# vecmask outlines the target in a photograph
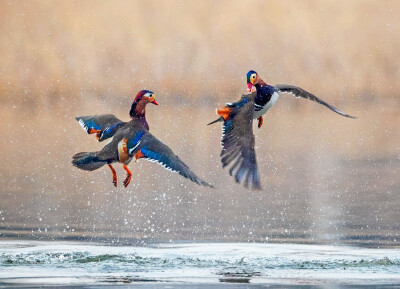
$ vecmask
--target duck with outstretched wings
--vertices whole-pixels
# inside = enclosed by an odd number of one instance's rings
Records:
[[[217,109],[217,113],[220,117],[208,125],[223,121],[223,127],[221,159],[223,168],[230,166],[229,172],[235,179],[237,183],[243,183],[245,187],[251,186],[255,189],[261,189],[255,151],[255,138],[253,132],[253,120],[258,119],[258,128],[261,128],[263,123],[263,116],[276,102],[281,93],[285,93],[292,94],[296,97],[300,97],[314,101],[325,106],[339,115],[350,118],[356,118],[352,116],[344,113],[305,90],[299,87],[291,85],[279,84],[274,86],[266,84],[255,71],[252,70],[247,73],[247,83],[249,94],[242,96],[240,100],[234,103],[228,103],[220,109]]]
[[[83,152],[75,154],[72,159],[72,164],[82,170],[93,171],[107,164],[112,172],[114,186],[117,186],[117,176],[112,163],[121,163],[127,174],[123,183],[124,187],[128,186],[132,178],[132,174],[127,165],[134,159],[136,160],[142,158],[159,164],[171,171],[179,173],[182,176],[200,185],[211,187],[212,186],[198,177],[171,149],[156,138],[150,133],[148,124],[145,115],[145,109],[147,104],[151,103],[158,105],[153,92],[146,90],[142,90],[136,96],[132,104],[130,112],[131,121],[127,122],[123,122],[113,115],[101,115],[78,117],[76,118],[79,122],[84,130],[90,134],[96,134],[96,138],[100,141],[110,138],[110,142],[104,146],[102,150],[95,152]]]

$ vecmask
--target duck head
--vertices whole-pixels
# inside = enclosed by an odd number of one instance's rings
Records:
[[[249,93],[250,93],[256,90],[256,86],[259,85],[265,85],[266,83],[259,77],[258,73],[253,70],[250,70],[247,74],[247,88]]]
[[[145,116],[145,108],[148,103],[152,103],[156,105],[158,105],[158,104],[155,99],[155,94],[152,92],[148,90],[142,90],[137,93],[136,97],[135,97],[131,107],[130,113],[129,113],[132,118],[135,117]]]

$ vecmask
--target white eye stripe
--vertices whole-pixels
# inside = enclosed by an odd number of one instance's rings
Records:
[[[153,96],[151,95],[153,94],[149,92],[145,94],[144,95],[144,96],[149,97]]]

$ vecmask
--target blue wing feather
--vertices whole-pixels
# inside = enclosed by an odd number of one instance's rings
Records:
[[[145,133],[144,131],[140,131],[136,133],[133,138],[128,139],[127,143],[127,147],[129,154],[132,154],[136,149],[139,145],[143,136]]]
[[[156,152],[149,149],[148,148],[147,146],[141,148],[141,151],[145,156],[148,160],[157,162],[166,168],[172,171],[176,171],[173,166],[172,164],[172,160],[166,155],[165,154]]]
[[[101,135],[101,138],[102,140],[105,139],[112,137],[121,126],[125,124],[126,123],[117,123],[105,129]],[[104,126],[99,126],[101,127],[100,129]]]
[[[152,162],[156,162],[161,165],[168,170],[179,173],[182,176],[189,179],[194,182],[200,185],[211,187],[213,187],[201,179],[183,162],[179,158],[177,155],[175,155],[171,149],[157,139],[147,131],[141,131],[134,134],[131,141],[129,139],[127,143],[128,150],[131,145],[134,149],[129,150],[129,153],[136,153],[139,151],[143,154],[143,158],[148,160]]]
[[[113,115],[109,114],[107,115],[81,116],[76,118],[79,122],[79,123],[86,132],[90,134],[92,129],[97,130],[97,137],[100,142],[113,136],[114,136],[118,129],[126,124]]]
[[[83,120],[85,119],[80,119],[79,122],[84,130],[89,133],[89,129],[94,128],[92,129],[100,130],[102,126],[103,125],[100,125],[95,123],[94,119],[89,119]]]

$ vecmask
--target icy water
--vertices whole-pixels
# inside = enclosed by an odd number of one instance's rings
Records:
[[[235,283],[238,288],[246,288],[263,284],[295,286],[316,285],[325,287],[354,285],[377,286],[400,284],[400,251],[396,249],[376,249],[342,246],[283,244],[230,243],[196,243],[154,244],[141,247],[135,246],[110,246],[102,244],[74,242],[0,241],[0,286],[51,285],[80,286],[84,284],[96,286],[105,285],[124,285],[135,284],[134,288],[174,288],[179,285],[183,288],[212,288],[217,284]]]

